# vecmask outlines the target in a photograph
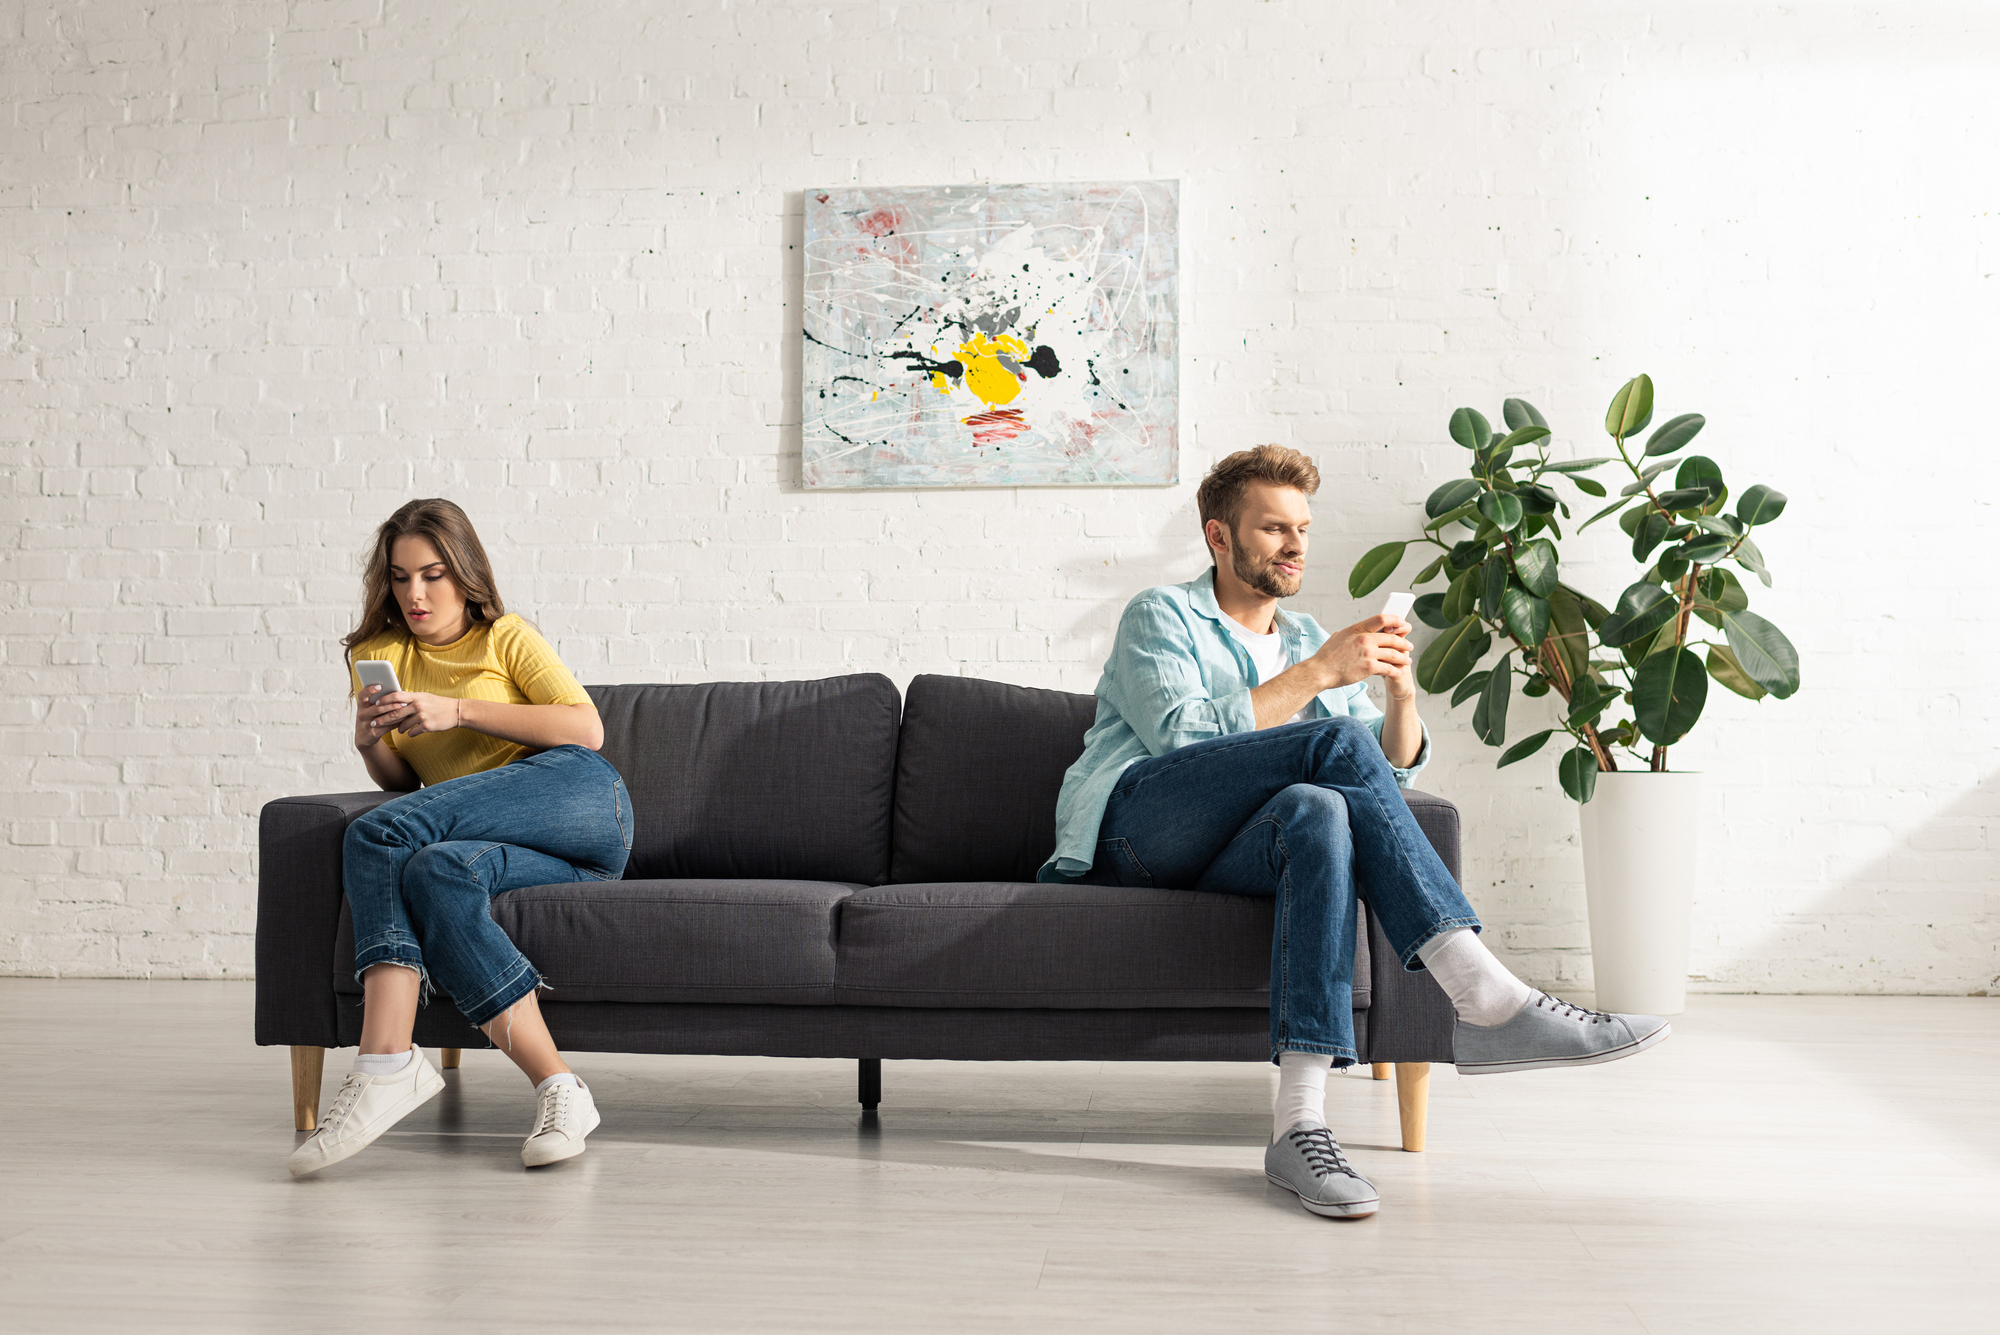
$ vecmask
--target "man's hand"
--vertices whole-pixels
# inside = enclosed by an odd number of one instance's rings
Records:
[[[1312,660],[1329,679],[1331,687],[1342,687],[1366,680],[1370,676],[1382,676],[1391,699],[1404,700],[1414,697],[1415,685],[1411,672],[1414,659],[1412,643],[1406,638],[1411,628],[1407,622],[1378,614],[1335,633],[1314,655]]]

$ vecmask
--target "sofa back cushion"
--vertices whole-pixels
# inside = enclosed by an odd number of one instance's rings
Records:
[[[966,678],[924,675],[909,684],[898,751],[891,881],[901,883],[977,881],[1028,882],[1054,849],[1056,801],[1065,771],[1081,753],[1083,737],[1095,718],[1095,697]]]
[[[812,681],[589,687],[606,729],[602,753],[625,778],[636,823],[627,879],[764,878],[881,884],[889,875],[890,821],[900,702],[894,683],[877,673]]]

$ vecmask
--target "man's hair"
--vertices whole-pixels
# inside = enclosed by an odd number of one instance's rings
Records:
[[[1294,488],[1310,496],[1315,494],[1320,484],[1320,474],[1311,460],[1293,449],[1269,443],[1231,454],[1216,463],[1201,483],[1197,493],[1197,505],[1205,534],[1208,520],[1220,520],[1233,536],[1240,515],[1246,490],[1253,483],[1260,482]]]

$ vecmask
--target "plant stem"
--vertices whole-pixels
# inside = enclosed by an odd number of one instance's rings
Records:
[[[1652,754],[1649,768],[1651,772],[1666,772],[1666,764],[1667,748],[1662,745],[1656,745]]]

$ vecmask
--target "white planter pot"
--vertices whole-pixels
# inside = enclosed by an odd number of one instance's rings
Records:
[[[1616,772],[1599,774],[1593,800],[1580,809],[1597,1009],[1673,1016],[1685,1010],[1693,880],[1697,870],[1700,775],[1693,773]]]

